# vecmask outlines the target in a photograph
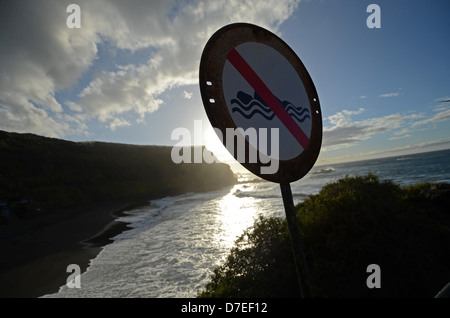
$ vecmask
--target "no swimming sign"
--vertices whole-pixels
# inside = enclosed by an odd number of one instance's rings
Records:
[[[277,36],[267,30],[251,24],[238,23],[223,27],[212,36],[206,45],[202,55],[200,67],[200,88],[205,109],[212,126],[220,130],[222,134],[221,139],[235,158],[246,168],[255,174],[269,181],[280,183],[288,183],[300,179],[312,168],[319,154],[322,138],[322,122],[319,100],[313,83],[304,65],[290,47]],[[240,140],[246,148],[237,147]]]

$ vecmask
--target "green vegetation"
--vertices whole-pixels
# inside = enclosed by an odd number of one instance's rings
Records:
[[[432,297],[450,281],[450,186],[445,184],[423,184],[402,188],[388,181],[381,181],[372,174],[362,177],[347,177],[325,186],[320,192],[297,205],[299,222],[303,237],[314,297]],[[209,283],[199,297],[299,297],[299,292],[286,223],[282,218],[261,218],[240,237],[224,264],[216,269]],[[365,282],[369,275],[366,271],[368,264],[378,264],[381,269],[381,289],[369,289]]]
[[[78,143],[28,134],[19,134],[0,131],[0,201],[7,202],[12,214],[19,217],[30,217],[60,207],[83,203],[128,199],[133,200],[145,200],[188,192],[207,191],[231,185],[236,181],[228,165],[222,164],[174,164],[171,159],[171,147],[163,146],[139,146],[98,142]]]

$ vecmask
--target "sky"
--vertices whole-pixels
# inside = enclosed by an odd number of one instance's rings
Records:
[[[0,129],[13,132],[30,133],[76,141],[100,141],[147,145],[175,145],[177,141],[171,139],[172,132],[180,126],[194,131],[194,121],[201,120],[204,131],[201,141],[221,159],[230,160],[218,138],[213,134],[201,100],[198,78],[199,63],[204,46],[213,33],[229,23],[244,22],[256,24],[277,34],[294,50],[309,72],[319,96],[323,123],[323,143],[317,164],[326,164],[450,148],[450,4],[448,0],[413,1],[347,0],[239,0],[235,1],[215,0],[164,1],[80,0],[0,1]],[[80,6],[80,28],[69,28],[66,23],[73,11],[66,12],[71,2]],[[380,28],[368,28],[366,21],[372,13],[366,11],[371,3],[380,7]]]

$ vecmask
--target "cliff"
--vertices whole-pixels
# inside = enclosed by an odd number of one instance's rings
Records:
[[[2,213],[20,217],[30,217],[62,207],[119,199],[144,200],[189,192],[208,191],[231,185],[235,182],[235,178],[228,165],[219,163],[210,164],[204,163],[176,164],[171,161],[171,146],[144,146],[99,142],[74,142],[28,134],[20,134],[0,131],[0,200],[5,208]]]

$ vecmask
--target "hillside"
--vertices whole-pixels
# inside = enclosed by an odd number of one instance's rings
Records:
[[[163,146],[143,146],[98,142],[80,143],[28,134],[20,134],[0,131],[0,203],[8,206],[9,214],[19,217],[30,217],[46,212],[52,211],[56,208],[88,203],[122,199],[148,200],[154,198],[189,192],[214,190],[235,183],[235,177],[227,164],[174,164],[170,158],[171,147]]]

